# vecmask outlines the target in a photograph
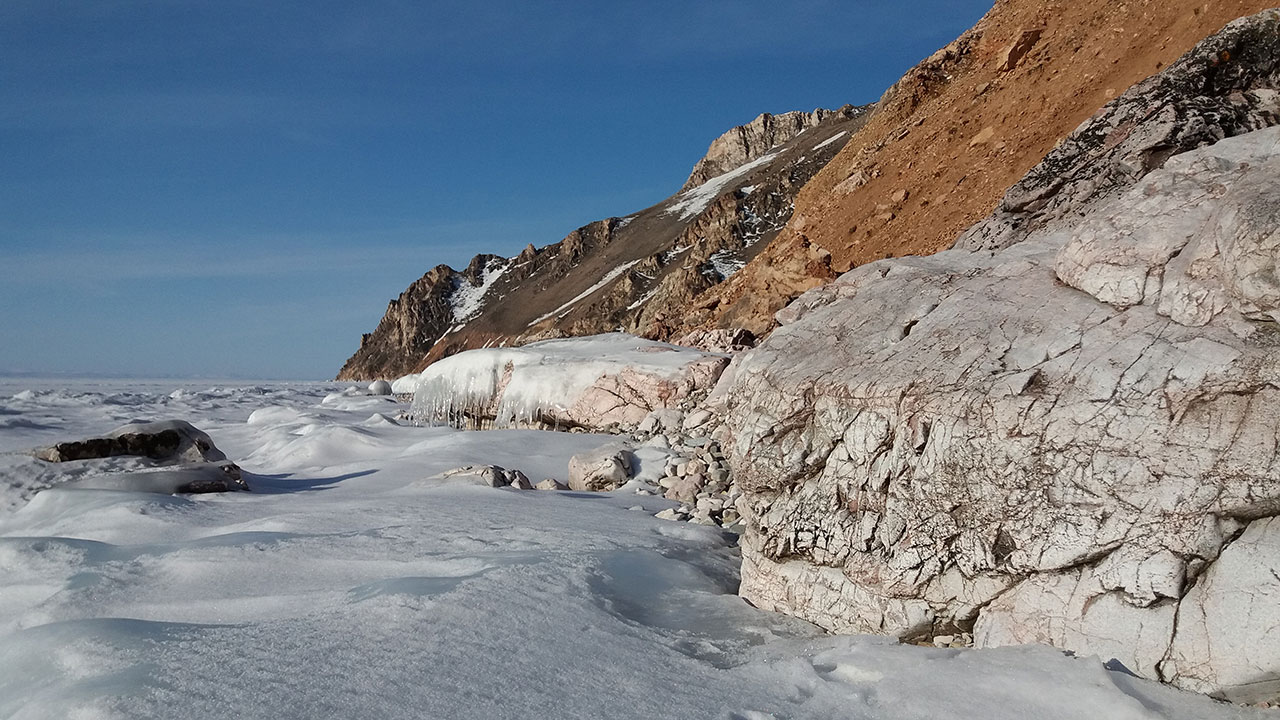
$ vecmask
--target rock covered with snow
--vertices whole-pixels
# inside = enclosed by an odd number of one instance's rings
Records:
[[[369,394],[382,396],[387,395],[391,395],[393,391],[390,382],[381,379],[375,381],[368,386]]]
[[[972,628],[977,645],[1043,642],[1113,660],[1142,675],[1228,697],[1248,695],[1280,675],[1280,660],[1256,646],[1280,620],[1280,603],[1240,602],[1238,597],[1264,597],[1274,582],[1261,570],[1245,574],[1225,569],[1261,555],[1273,531],[1266,519],[1280,510],[1280,468],[1275,427],[1280,426],[1280,365],[1272,288],[1280,229],[1273,190],[1280,180],[1280,129],[1250,133],[1174,158],[1125,195],[1099,204],[1079,223],[1040,232],[1000,253],[955,251],[872,263],[805,295],[778,315],[783,326],[755,350],[739,357],[722,398],[732,435],[727,454],[744,497],[736,504],[746,517],[741,594],[759,606],[797,614],[832,630],[925,638]]]
[[[618,333],[579,338],[543,341],[516,348],[495,348],[467,351],[433,364],[421,373],[398,379],[393,385],[396,393],[414,393],[412,415],[421,423],[441,422],[470,427],[508,427],[529,424],[591,428],[636,427],[654,410],[671,408],[695,394],[709,392],[728,363],[727,357]]]
[[[60,443],[35,451],[38,458],[51,462],[60,462],[121,456],[138,456],[161,462],[212,462],[226,460],[225,454],[218,450],[208,435],[183,420],[132,423],[119,427],[102,437]]]
[[[35,450],[38,459],[54,463],[81,461],[101,461],[113,458],[130,458],[126,464],[104,465],[65,485],[93,489],[117,489],[163,493],[202,493],[249,489],[238,466],[228,461],[225,454],[215,446],[209,435],[183,420],[128,423],[103,436],[61,443]]]
[[[532,490],[534,487],[527,476],[521,470],[512,470],[494,465],[466,465],[439,473],[428,478],[423,482],[427,484],[450,483],[472,484],[485,487],[500,488],[509,487],[520,490]]]

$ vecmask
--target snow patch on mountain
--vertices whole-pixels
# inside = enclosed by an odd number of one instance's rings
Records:
[[[512,267],[510,261],[494,258],[487,263],[481,274],[481,281],[479,285],[472,285],[464,280],[458,279],[456,288],[450,297],[455,322],[465,322],[479,313],[484,307],[484,300],[485,296],[494,283]]]
[[[610,271],[599,281],[575,297],[554,310],[535,319],[528,324],[529,328],[552,317],[561,315],[574,305],[597,291],[640,262],[640,258],[623,264]]]
[[[832,144],[847,135],[847,131],[842,131],[838,133],[814,146],[814,151],[819,150]]]
[[[670,207],[664,213],[668,215],[678,215],[681,221],[689,220],[705,210],[708,205],[723,193],[730,184],[746,176],[752,171],[773,161],[779,152],[772,152],[728,172],[712,178],[700,185],[678,195]]]

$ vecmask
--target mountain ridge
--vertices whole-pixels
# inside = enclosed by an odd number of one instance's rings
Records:
[[[461,350],[623,329],[655,338],[670,339],[699,295],[728,278],[768,244],[790,216],[794,194],[855,134],[869,108],[846,106],[838,110],[764,114],[719,136],[695,165],[685,186],[673,196],[631,215],[598,220],[574,230],[558,242],[540,248],[530,245],[513,258],[479,253],[462,271],[438,264],[392,301],[375,331],[362,336],[361,345],[338,373],[339,381],[400,377]]]

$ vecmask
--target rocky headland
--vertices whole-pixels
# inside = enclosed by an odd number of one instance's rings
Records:
[[[433,419],[501,422],[525,361],[492,349],[457,356],[459,367],[482,368],[485,391],[439,360],[480,344],[509,345],[623,329],[691,348],[671,374],[627,368],[574,375],[572,391],[553,389],[524,421],[625,436],[570,463],[567,482],[546,481],[541,488],[661,494],[680,503],[659,516],[717,525],[741,534],[742,596],[759,607],[795,615],[836,633],[872,633],[941,646],[1048,644],[1193,691],[1247,704],[1280,702],[1280,655],[1270,637],[1280,623],[1280,433],[1280,127],[1280,12],[1251,2],[1044,5],[1003,0],[971,31],[918,66],[887,92],[875,109],[763,117],[716,140],[679,195],[636,216],[593,223],[552,246],[510,258],[479,256],[463,274],[437,267],[403,295],[343,371],[343,377],[436,377],[418,401]],[[799,182],[789,159],[841,146]],[[535,310],[500,300],[531,287],[549,298]],[[512,472],[496,468],[493,483],[525,487]],[[768,239],[750,234],[769,207]]]

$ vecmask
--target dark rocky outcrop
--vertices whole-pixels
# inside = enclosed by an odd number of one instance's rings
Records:
[[[216,448],[208,435],[185,421],[173,420],[145,423],[133,423],[120,427],[103,437],[60,443],[50,447],[38,449],[35,456],[50,463],[121,456],[136,456],[162,462],[214,462],[226,460],[226,455]]]

